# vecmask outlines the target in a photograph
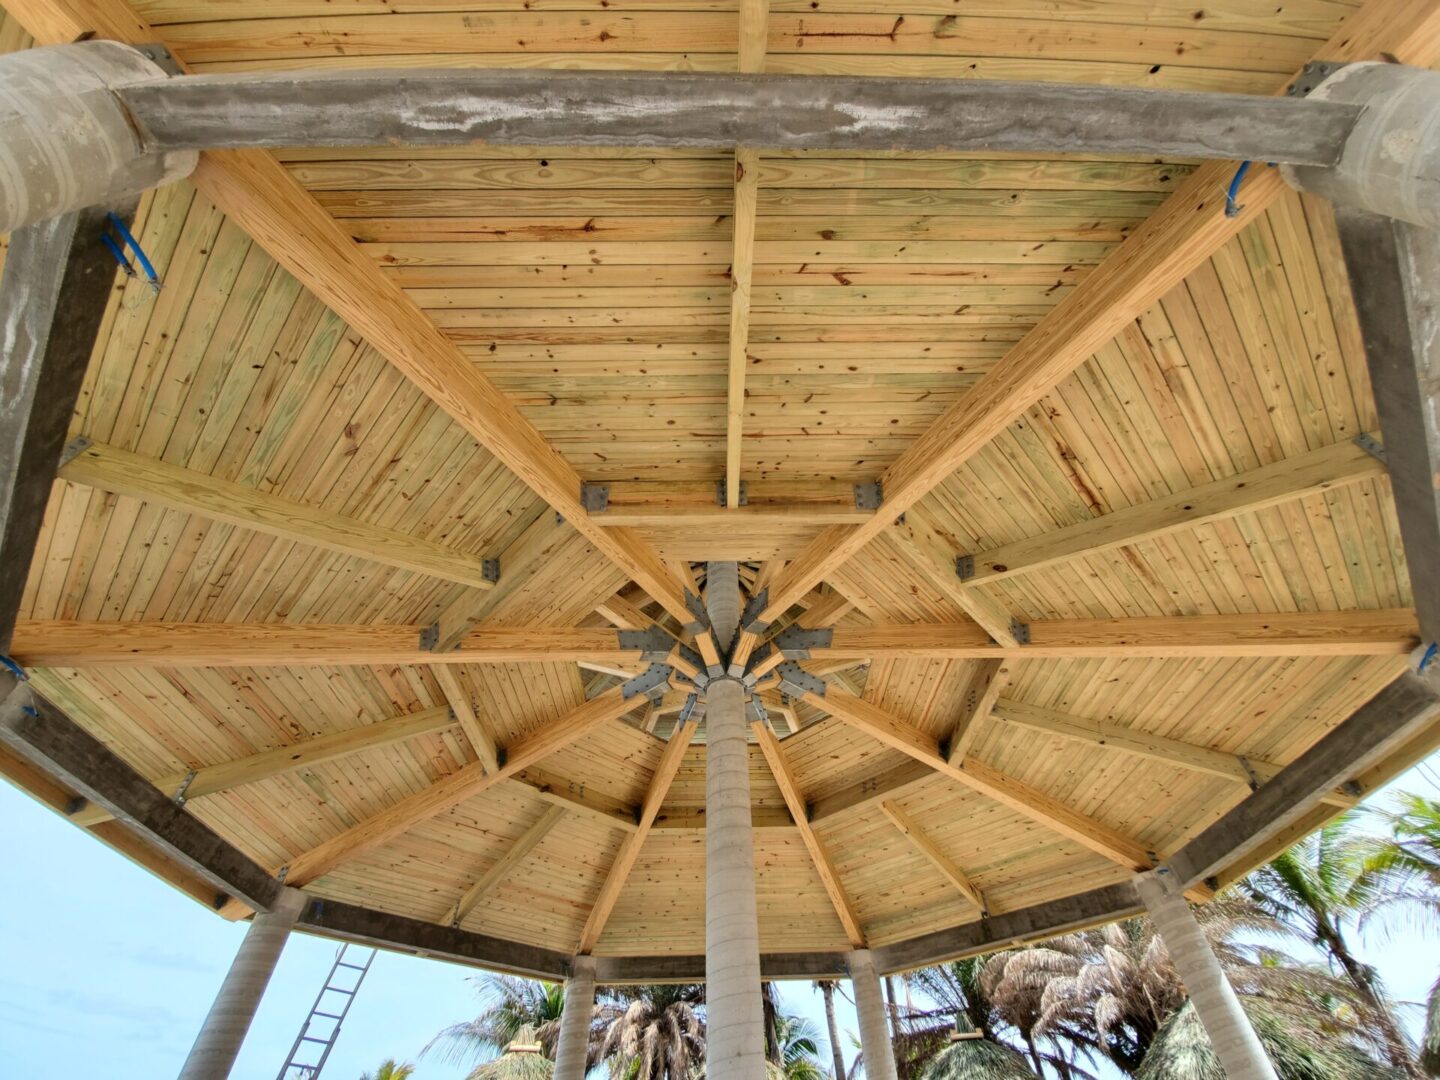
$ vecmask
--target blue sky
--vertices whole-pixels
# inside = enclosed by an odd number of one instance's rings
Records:
[[[9,1075],[44,1080],[53,1077],[104,1076],[109,1080],[146,1080],[175,1075],[246,927],[223,921],[10,786],[0,783],[0,863],[8,872],[0,892],[0,1045]],[[476,1005],[468,968],[382,952],[377,958],[324,1074],[327,1080],[354,1080],[389,1056],[419,1063],[416,1080],[459,1080],[467,1070],[418,1055],[438,1029],[473,1015]],[[296,934],[288,944],[233,1075],[239,1080],[274,1078],[334,958],[336,943]],[[1363,943],[1365,957],[1379,966],[1392,994],[1401,1000],[1422,1001],[1438,971],[1433,942],[1419,947],[1403,928],[1385,940],[1373,935]],[[786,984],[782,997],[787,1010],[809,1016],[824,1032],[821,999],[808,983]],[[1440,797],[1440,755],[1392,785]],[[839,998],[842,1029],[855,1030],[853,1009]],[[1410,1011],[1411,1026],[1418,1029],[1419,1011]]]

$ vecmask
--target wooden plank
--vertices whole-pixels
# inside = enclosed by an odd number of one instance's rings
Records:
[[[1213,254],[1261,216],[1288,189],[1275,169],[1248,177],[1240,212],[1228,217],[1224,197],[1235,170],[1232,164],[1213,162],[1196,169],[1155,213],[1066,296],[959,401],[950,407],[883,472],[884,509],[873,522],[859,526],[826,528],[794,559],[772,587],[768,605],[757,618],[768,623],[875,538],[894,520],[960,467],[1042,397]],[[1315,60],[1350,61],[1391,58],[1426,68],[1440,58],[1440,13],[1422,0],[1370,0],[1314,55]]]
[[[59,471],[64,480],[279,537],[486,590],[495,584],[483,575],[480,557],[467,555],[433,542],[369,524],[356,519],[134,453],[115,446],[91,442]]]
[[[881,809],[896,827],[919,852],[923,855],[948,879],[964,897],[978,908],[982,917],[988,916],[988,908],[983,896],[966,875],[939,847],[897,803],[887,800],[880,803]]]
[[[937,740],[876,706],[843,691],[832,688],[822,695],[806,690],[802,700],[858,728],[874,738],[978,792],[1129,869],[1142,870],[1152,867],[1154,860],[1151,852],[1143,845],[1060,803],[1051,797],[993,769],[974,757],[964,759],[957,767],[941,756]]]
[[[296,888],[322,877],[344,863],[390,841],[419,824],[449,810],[505,778],[513,776],[606,723],[628,713],[635,705],[617,686],[544,726],[507,749],[505,762],[496,772],[487,772],[481,762],[470,764],[288,861],[285,881]]]
[[[457,718],[444,706],[404,715],[339,732],[328,734],[214,765],[166,774],[153,780],[155,787],[168,797],[174,797],[184,784],[184,796],[187,801],[318,764],[361,751],[391,744],[454,726]],[[88,805],[69,816],[78,826],[89,827],[113,817],[101,807]]]
[[[866,948],[866,939],[862,925],[828,852],[811,825],[806,801],[778,739],[765,722],[754,722],[751,727],[763,753],[829,898],[852,946],[856,948]]]
[[[626,884],[668,792],[698,726],[692,723],[681,723],[673,732],[650,780],[639,814],[636,829],[625,837],[607,873],[581,934],[577,952],[586,956],[593,951]]]
[[[1338,486],[1385,473],[1385,464],[1354,441],[1346,441],[1151,501],[1130,506],[1081,523],[973,555],[974,573],[964,583],[969,587],[1005,579],[1011,575],[1052,566],[1060,562],[1110,550],[1333,489]]]
[[[474,882],[439,920],[440,925],[458,927],[472,909],[512,873],[529,854],[567,815],[563,807],[552,805],[546,808],[538,819]]]
[[[0,319],[5,347],[0,359],[0,652],[7,652],[45,511],[79,392],[113,289],[117,268],[102,240],[108,207],[98,207],[56,218],[16,231],[4,252],[4,269],[0,279]],[[116,208],[127,222],[134,217],[134,203]]]
[[[203,154],[191,180],[203,194],[442,409],[678,619],[687,617],[683,590],[655,551],[629,530],[600,528],[591,524],[580,500],[581,477],[507,398],[380,268],[272,155],[262,151],[225,151]],[[62,44],[90,35],[139,44],[167,40],[120,0],[21,0],[11,11],[42,44]],[[172,51],[183,60],[184,48]]]

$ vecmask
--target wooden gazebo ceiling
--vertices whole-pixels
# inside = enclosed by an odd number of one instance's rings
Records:
[[[318,895],[557,950],[617,956],[702,951],[704,743],[668,744],[684,694],[622,700],[617,685],[645,665],[593,630],[681,624],[686,580],[709,558],[741,561],[747,590],[792,587],[771,621],[836,627],[834,655],[805,662],[831,684],[825,698],[761,691],[775,727],[752,746],[761,943],[768,953],[887,944],[1000,913],[1119,881],[1199,832],[1393,679],[1414,639],[1410,587],[1384,467],[1352,440],[1378,428],[1330,209],[1255,171],[1244,218],[1225,226],[1211,181],[1234,167],[1200,167],[1213,226],[1174,284],[1125,313],[1147,281],[1101,293],[1117,249],[1198,169],[1191,161],[814,153],[765,155],[738,185],[731,153],[476,148],[309,151],[223,155],[143,203],[137,234],[165,280],[158,295],[133,280],[117,287],[71,432],[90,441],[56,482],[13,650],[42,692],[162,788],[207,782],[187,808],[243,851]],[[1365,47],[1343,42],[1355,3],[1002,3],[774,0],[763,23],[726,0],[462,5],[385,0],[149,0],[133,8],[194,72],[345,66],[449,65],[728,70],[1031,79],[1274,94],[1322,46],[1436,60],[1417,8],[1362,24]],[[852,487],[884,475],[1060,303],[1090,287],[1119,306],[1118,332],[1034,392],[974,453],[883,520],[856,508]],[[456,348],[514,414],[443,402],[449,383],[418,386],[402,327],[423,325],[430,351]],[[858,526],[875,534],[859,552],[806,579],[831,538]],[[482,633],[441,661],[414,643],[425,626],[460,635],[475,621]],[[49,41],[81,26],[17,0],[6,6]],[[720,509],[729,438],[750,505]],[[322,225],[347,244],[334,267],[310,256]],[[580,510],[578,482],[608,485],[608,511]],[[215,770],[287,746],[302,759]],[[1156,280],[1175,274],[1177,247],[1162,234]],[[387,281],[415,302],[402,319],[383,297]],[[749,266],[748,328],[731,294]],[[118,19],[113,0],[67,5]],[[499,584],[485,581],[480,558],[500,558]],[[0,41],[27,43],[8,17]],[[970,585],[953,561],[976,556]]]

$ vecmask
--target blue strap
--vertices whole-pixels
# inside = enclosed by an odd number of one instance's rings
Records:
[[[118,215],[112,212],[107,215],[109,221],[126,245],[134,254],[149,283],[158,291],[161,286],[157,273],[139,243]]]
[[[20,665],[7,655],[0,654],[0,663],[21,681],[28,681],[28,675]]]
[[[1440,651],[1440,643],[1431,642],[1422,657],[1417,669],[1417,673],[1423,673]]]
[[[1239,189],[1252,163],[1247,160],[1240,164],[1227,190],[1225,205],[1225,216],[1229,218],[1236,218],[1244,207],[1237,202]]]

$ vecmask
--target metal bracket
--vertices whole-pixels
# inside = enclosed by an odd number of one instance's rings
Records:
[[[652,662],[663,661],[675,644],[675,640],[656,624],[644,630],[617,630],[618,646],[623,650],[636,650],[640,652],[640,658]]]
[[[590,514],[604,513],[608,508],[609,502],[609,485],[604,483],[581,482],[580,499],[583,508]]]
[[[187,793],[190,786],[197,774],[197,770],[192,768],[186,774],[173,796],[172,799],[175,805],[183,807],[187,801]]]
[[[1306,97],[1315,90],[1333,74],[1348,64],[1344,62],[1328,61],[1310,61],[1305,65],[1293,84],[1286,89],[1287,96],[1302,98]]]
[[[822,696],[826,693],[827,685],[823,679],[806,671],[793,661],[788,661],[778,666],[776,670],[780,677],[782,691],[794,698],[803,697],[807,692]]]
[[[689,693],[677,716],[677,726],[685,723],[689,721],[698,703],[698,694],[694,693]]]
[[[492,558],[483,558],[481,561],[481,571],[483,579],[492,583],[496,583],[500,580],[501,566],[499,557]]]
[[[1018,619],[1012,618],[1009,629],[1012,637],[1021,645],[1027,645],[1031,643],[1031,634],[1029,624]]]
[[[857,483],[853,485],[854,502],[856,510],[878,511],[883,501],[883,483],[879,480],[866,483]]]
[[[419,636],[419,644],[422,651],[435,652],[438,645],[440,633],[439,623],[435,622],[421,630]]]
[[[654,696],[656,691],[662,688],[668,688],[672,670],[668,665],[652,662],[644,672],[624,682],[621,688],[623,698],[627,700],[643,695],[648,697]]]
[[[681,656],[696,669],[696,676],[688,677],[698,690],[702,690],[710,683],[711,678],[704,660],[698,651],[688,646],[681,645],[680,650]]]
[[[751,597],[743,609],[740,621],[742,628],[751,634],[762,634],[769,628],[769,623],[763,622],[758,619],[759,614],[769,605],[768,586]]]
[[[696,637],[709,630],[710,626],[708,612],[702,598],[696,595],[687,588],[684,592],[684,599],[686,607],[695,618],[692,622],[686,624],[685,629]]]
[[[806,628],[792,624],[773,638],[776,647],[789,659],[810,659],[812,650],[830,648],[833,640],[833,631],[829,628]]]
[[[727,485],[726,480],[722,478],[716,482],[716,503],[721,507],[727,507]],[[739,483],[738,506],[748,506],[748,491],[746,481],[742,480]]]
[[[748,704],[754,720],[768,724],[770,719],[768,711],[763,703],[758,696],[752,696],[749,701]]]
[[[1385,446],[1371,434],[1363,432],[1354,437],[1353,441],[1358,447],[1388,466],[1388,459]]]
[[[158,42],[153,42],[131,46],[137,51],[144,55],[169,75],[176,76],[186,74],[167,46]]]
[[[958,579],[964,582],[975,576],[975,568],[974,555],[956,555],[955,560],[955,572]]]
[[[1236,755],[1237,760],[1246,774],[1249,787],[1252,792],[1257,791],[1261,785],[1261,780],[1249,761],[1244,755]]]
[[[84,436],[77,436],[66,444],[62,452],[59,465],[62,469],[82,453],[93,445],[92,439]]]

